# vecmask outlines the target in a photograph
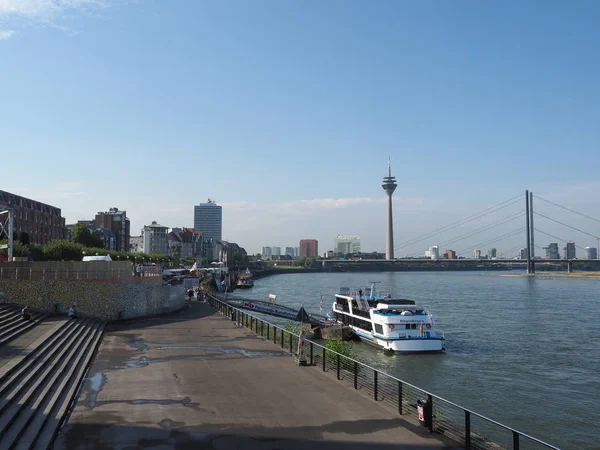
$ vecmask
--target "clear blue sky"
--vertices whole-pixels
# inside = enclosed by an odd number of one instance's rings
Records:
[[[194,205],[211,197],[224,205],[224,236],[255,252],[262,245],[297,245],[300,238],[317,237],[323,251],[332,247],[335,233],[362,234],[364,250],[384,250],[384,228],[381,180],[390,154],[399,185],[396,196],[396,241],[400,241],[531,189],[593,215],[599,205],[596,199],[600,166],[600,3],[593,1],[375,1],[247,1],[5,0],[0,3],[0,150],[3,168],[0,187],[60,206],[69,223],[116,205],[127,210],[135,230],[154,219],[169,226],[192,226]]]

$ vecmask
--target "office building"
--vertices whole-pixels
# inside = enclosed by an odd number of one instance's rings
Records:
[[[543,247],[546,252],[546,259],[560,259],[559,248],[557,243],[551,243],[547,246],[549,247]]]
[[[272,249],[272,256],[281,256],[281,247],[277,246],[273,246]]]
[[[446,259],[457,259],[456,257],[456,253],[455,251],[450,249],[446,249],[443,255],[443,258]]]
[[[296,256],[295,255],[294,247],[285,247],[285,255],[291,256],[292,258]]]
[[[474,253],[474,258],[477,259],[481,259],[481,250],[477,249],[475,251],[474,249],[473,255]]]
[[[273,254],[272,252],[272,248],[267,246],[263,246],[262,248],[261,255],[263,260],[269,260],[271,259]]]
[[[129,251],[130,226],[130,222],[126,215],[126,211],[122,211],[117,208],[110,208],[109,211],[103,212],[98,212],[95,217],[95,226],[99,228],[104,228],[110,230],[114,233],[116,241],[116,250],[125,252]]]
[[[346,236],[342,235],[337,235],[335,239],[334,248],[335,252],[341,255],[352,254],[360,253],[360,236],[356,235],[350,235]]]
[[[523,259],[523,260],[527,259],[527,248],[521,248],[519,254],[519,259]]]
[[[439,259],[439,247],[437,246],[433,246],[429,248],[428,255],[431,259],[435,260]]]
[[[575,259],[576,257],[576,249],[575,242],[573,241],[569,241],[563,249],[564,253],[564,258],[567,259]]]
[[[591,247],[586,247],[585,250],[586,259],[597,259],[597,248]]]
[[[299,247],[294,247],[294,257],[298,258],[300,255]]]
[[[299,245],[300,253],[300,257],[318,257],[318,241],[313,239],[305,239],[300,241],[300,247]]]
[[[205,240],[215,239],[222,240],[222,207],[216,204],[217,203],[209,198],[206,203],[201,203],[198,205],[194,206],[194,229],[203,233],[203,236]]]
[[[154,220],[150,225],[144,226],[141,233],[143,246],[143,252],[149,254],[164,255],[168,255],[168,241],[167,237],[168,231],[168,227],[158,224]]]
[[[0,210],[9,209],[13,210],[13,240],[18,240],[21,233],[27,233],[30,243],[45,244],[55,239],[66,239],[66,231],[65,220],[61,215],[61,209],[56,207],[4,191],[0,190]],[[8,236],[3,235],[0,230],[0,239],[8,239]]]
[[[488,251],[488,257],[489,259],[496,258],[497,253],[497,249],[495,248],[490,248]]]

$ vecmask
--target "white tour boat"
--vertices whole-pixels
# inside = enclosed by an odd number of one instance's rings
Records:
[[[375,284],[369,289],[352,291],[348,288],[341,288],[340,293],[336,294],[332,314],[336,321],[350,327],[354,333],[364,341],[386,350],[404,353],[436,353],[445,351],[444,344],[444,336],[436,332],[433,316],[423,308],[415,304],[414,300],[398,299],[392,299],[390,293],[383,296],[375,294]]]

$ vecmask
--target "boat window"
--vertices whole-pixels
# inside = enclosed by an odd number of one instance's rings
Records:
[[[406,329],[411,329],[411,325],[410,324],[406,324]]]
[[[383,328],[381,324],[376,324],[374,325],[375,327],[375,332],[381,334],[383,334]]]
[[[416,329],[417,327],[417,325],[416,324],[412,324],[411,327],[412,329]]]

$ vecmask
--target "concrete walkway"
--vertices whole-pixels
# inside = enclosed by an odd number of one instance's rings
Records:
[[[124,449],[129,448],[176,449],[312,449],[405,449],[410,450],[425,449],[458,448],[453,442],[428,432],[409,419],[401,419],[396,412],[360,394],[313,368],[296,366],[293,359],[272,343],[220,316],[209,305],[194,303],[189,309],[167,316],[111,326],[107,332],[72,415],[55,442],[55,449]]]

